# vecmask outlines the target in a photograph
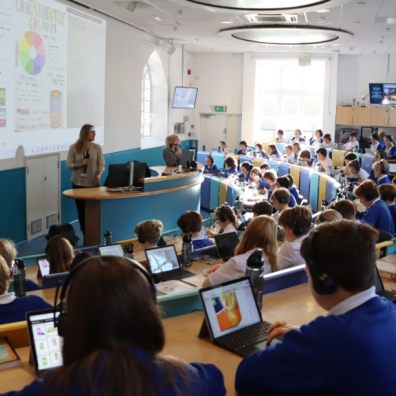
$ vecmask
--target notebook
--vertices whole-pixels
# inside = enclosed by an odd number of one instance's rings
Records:
[[[99,246],[99,249],[100,255],[105,256],[111,255],[116,256],[124,256],[124,252],[123,248],[121,244],[112,244],[114,245],[109,245]]]
[[[174,245],[169,245],[164,247],[158,247],[145,250],[147,260],[149,269],[153,277],[155,283],[162,281],[175,280],[179,280],[196,275],[188,271],[182,269],[179,263]]]
[[[200,290],[199,292],[205,315],[205,323],[208,334],[213,343],[221,347],[244,357],[249,355],[267,346],[267,331],[270,326],[270,323],[263,321],[261,314],[255,299],[251,283],[249,277],[245,277]],[[204,336],[204,328],[200,331],[200,336]]]
[[[379,272],[377,266],[375,266],[374,282],[375,290],[376,294],[385,298],[393,302],[396,302],[396,296],[390,291],[385,289]]]
[[[37,375],[42,376],[46,371],[63,365],[62,348],[63,339],[58,335],[58,331],[54,324],[54,309],[47,309],[49,310],[33,311],[27,312],[26,316],[29,333],[29,337],[32,357],[33,357],[33,362]],[[59,316],[59,311],[57,311],[55,315]]]
[[[228,260],[234,256],[234,252],[235,248],[239,242],[239,238],[236,232],[229,233],[225,233],[219,234],[214,237],[219,256],[223,259],[224,262]]]
[[[39,267],[38,271],[38,275],[39,277],[43,277],[49,275],[50,271],[50,265],[48,261],[46,256],[42,256],[37,258],[37,262]]]

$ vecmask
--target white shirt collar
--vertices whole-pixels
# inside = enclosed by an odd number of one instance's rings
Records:
[[[379,181],[387,177],[387,175],[385,174],[383,175],[376,180]]]
[[[229,224],[224,228],[222,233],[229,233],[236,232],[236,229],[233,224]]]
[[[11,293],[6,293],[2,295],[0,295],[0,305],[5,304],[7,304],[13,302],[16,298],[15,293],[13,292],[9,292]]]
[[[356,308],[365,303],[369,300],[376,296],[375,292],[375,288],[373,285],[372,287],[354,295],[344,300],[332,308],[328,311],[328,315],[336,315],[336,316],[344,314]]]
[[[379,197],[377,198],[371,202],[371,203],[367,208],[367,210],[377,202],[381,199]]]

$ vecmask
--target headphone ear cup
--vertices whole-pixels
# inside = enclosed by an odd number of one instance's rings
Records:
[[[318,274],[312,275],[312,273],[311,273],[313,280],[313,286],[315,290],[318,294],[325,295],[331,294],[335,292],[337,287],[335,281],[333,277],[327,274]]]
[[[66,313],[62,312],[58,315],[60,316],[55,317],[54,324],[58,331],[58,335],[62,337],[64,337],[64,333],[65,333],[64,329],[64,325],[65,321]]]

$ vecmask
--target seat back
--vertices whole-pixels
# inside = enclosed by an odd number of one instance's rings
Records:
[[[295,185],[299,188],[300,184],[300,181],[301,167],[296,165],[291,165],[290,168],[290,175],[293,177]]]
[[[361,168],[363,169],[369,174],[371,173],[373,162],[374,164],[374,156],[370,154],[362,154],[361,159]]]
[[[289,174],[290,166],[289,164],[285,163],[281,163],[279,166],[277,173],[278,177],[284,176],[288,174]]]
[[[319,211],[318,210],[320,205],[320,201],[318,200],[319,196],[319,174],[315,172],[311,172],[309,180],[309,203],[311,207],[313,212]]]
[[[345,150],[333,150],[332,153],[332,161],[334,166],[337,167],[343,167],[344,165],[344,159],[346,152]]]
[[[301,167],[300,179],[299,190],[301,195],[306,199],[309,201],[310,195],[310,182],[311,170],[308,168]]]

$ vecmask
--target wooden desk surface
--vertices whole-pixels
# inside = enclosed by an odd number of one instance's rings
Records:
[[[240,357],[215,346],[206,340],[199,339],[197,335],[203,320],[203,312],[196,312],[163,320],[166,336],[166,345],[163,353],[171,354],[188,362],[195,361],[214,364],[222,370],[228,394],[234,394],[234,378],[236,369],[241,359]],[[309,291],[309,287],[305,284],[265,295],[263,299],[263,319],[272,322],[276,320],[286,320],[292,324],[299,325],[306,323],[325,312],[315,303]],[[24,363],[23,367],[0,371],[0,393],[13,389],[19,389],[34,379],[33,369],[28,365],[28,347],[17,349]]]

